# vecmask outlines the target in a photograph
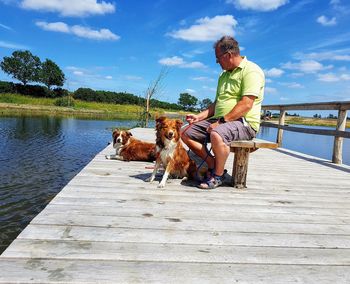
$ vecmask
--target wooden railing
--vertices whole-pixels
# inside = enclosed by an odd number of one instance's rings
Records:
[[[278,130],[276,142],[282,147],[283,130],[311,134],[334,136],[334,145],[333,149],[332,162],[338,164],[342,164],[342,160],[343,138],[350,138],[350,132],[345,131],[346,128],[347,112],[350,108],[350,101],[345,101],[343,102],[332,102],[312,103],[300,104],[278,105],[266,105],[262,106],[263,111],[272,110],[280,110],[279,123],[277,124],[271,123],[264,121],[261,125],[268,127],[278,128]],[[338,114],[337,125],[335,130],[313,129],[298,127],[286,126],[285,123],[286,110],[300,110],[304,111],[315,110],[338,110]]]

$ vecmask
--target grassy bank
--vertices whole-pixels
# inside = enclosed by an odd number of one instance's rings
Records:
[[[337,119],[318,118],[300,117],[290,116],[286,116],[285,120],[285,124],[292,124],[301,125],[316,126],[335,127],[336,127],[337,123]],[[350,128],[350,121],[348,120],[346,124],[346,128]],[[268,121],[278,123],[278,119],[272,119]]]
[[[0,115],[4,116],[33,115],[31,116],[50,115],[69,117],[100,119],[116,119],[135,120],[139,119],[143,109],[141,106],[133,105],[123,105],[103,103],[91,102],[76,100],[74,107],[63,107],[55,106],[56,99],[48,98],[38,98],[20,95],[18,94],[0,94]],[[170,113],[173,111],[157,108],[152,108],[151,113],[152,117],[163,114]]]
[[[47,115],[51,115],[67,117],[98,119],[115,119],[138,120],[143,110],[142,106],[132,105],[123,105],[82,101],[78,100],[75,100],[75,106],[72,108],[55,106],[54,102],[57,99],[45,98],[38,98],[20,95],[18,94],[0,94],[0,116],[9,116],[30,115],[34,116]],[[294,124],[316,126],[322,126],[335,127],[337,123],[336,119],[298,117],[292,116],[287,116],[285,122],[287,124]],[[152,108],[151,113],[152,117],[164,114],[169,115],[173,115],[175,111],[157,108]],[[176,112],[176,114],[183,115],[186,113],[184,112]],[[350,128],[350,123],[348,120],[347,124],[347,128]],[[274,119],[270,122],[278,122],[278,119]]]

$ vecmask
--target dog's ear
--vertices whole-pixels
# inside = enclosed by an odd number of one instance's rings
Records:
[[[134,135],[129,131],[128,131],[126,132],[129,137]]]
[[[160,124],[164,122],[167,118],[165,116],[161,116],[161,117],[156,118],[156,124],[160,123]]]
[[[117,128],[115,128],[112,133],[113,138],[115,136],[118,131],[119,133],[119,129]]]
[[[180,129],[182,127],[183,123],[183,121],[179,119],[176,120],[176,125],[177,129]]]

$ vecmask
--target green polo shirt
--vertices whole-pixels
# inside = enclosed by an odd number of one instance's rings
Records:
[[[252,109],[245,115],[245,119],[254,130],[258,131],[260,126],[260,120],[261,106],[264,94],[265,78],[264,73],[259,66],[243,57],[242,61],[238,67],[231,71],[225,71],[219,76],[216,98],[215,112],[214,117],[217,118],[225,115],[230,112],[235,105],[243,98],[241,97],[248,95],[256,97]]]

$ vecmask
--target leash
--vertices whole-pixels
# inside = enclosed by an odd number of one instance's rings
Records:
[[[208,143],[210,140],[210,138],[209,133],[208,133],[205,138],[203,145],[207,154],[206,156],[201,162],[197,168],[196,172],[196,176],[197,180],[201,180],[199,175],[199,171],[209,156],[213,158],[215,158],[215,157],[211,152],[212,148],[211,146],[209,150],[208,147]],[[183,132],[184,133],[193,125],[189,124],[185,127],[185,128]],[[187,152],[188,156],[191,156],[189,155],[190,151],[190,148]]]

